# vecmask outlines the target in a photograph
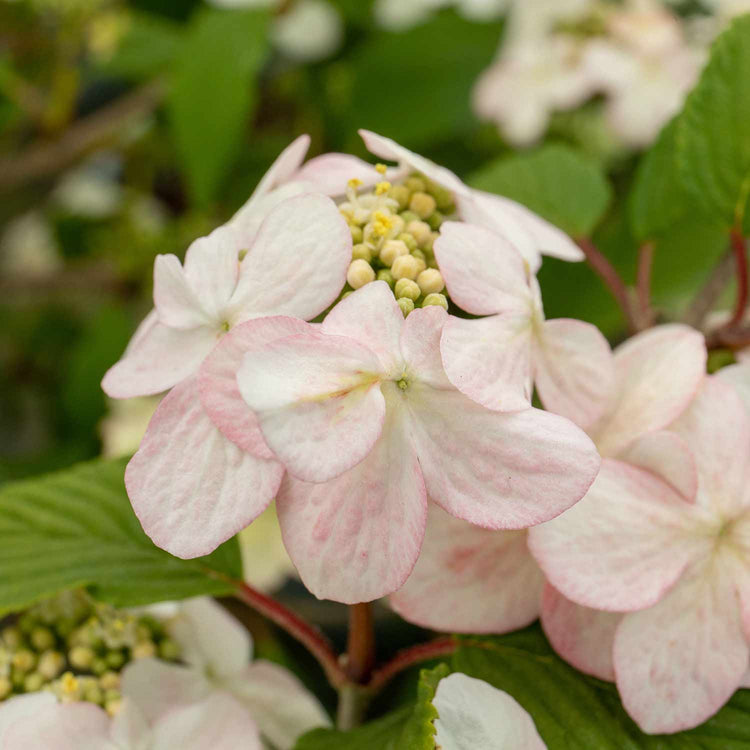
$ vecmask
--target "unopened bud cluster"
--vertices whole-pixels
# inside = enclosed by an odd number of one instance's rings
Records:
[[[54,693],[62,702],[87,701],[102,706],[112,715],[118,711],[121,703],[120,686],[120,672],[131,661],[147,657],[156,657],[169,661],[178,661],[181,652],[176,642],[169,638],[162,623],[150,616],[130,614],[93,601],[84,592],[67,592],[55,598],[44,601],[18,616],[17,620],[0,628],[0,702],[17,694],[47,690]]]
[[[347,285],[343,297],[375,280],[385,281],[391,288],[405,316],[417,307],[439,305],[447,309],[448,305],[443,278],[436,263],[433,248],[444,218],[455,211],[452,193],[421,175],[413,174],[404,180],[394,184],[384,180],[371,189],[358,193],[359,181],[350,180],[347,192],[347,200],[340,205],[340,210],[350,226],[353,240],[352,260],[347,273]],[[385,167],[378,165],[378,170],[385,174]]]

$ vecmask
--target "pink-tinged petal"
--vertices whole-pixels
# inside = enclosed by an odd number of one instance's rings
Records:
[[[698,483],[696,461],[685,440],[672,431],[656,431],[642,436],[631,443],[620,455],[620,460],[647,470],[666,481],[683,496],[685,500],[691,502],[695,499]]]
[[[441,356],[440,343],[443,327],[449,318],[443,309],[437,306],[430,306],[412,311],[403,325],[400,340],[400,347],[405,361],[407,376],[413,374],[421,383],[436,389],[452,389],[453,387],[446,375]]]
[[[231,227],[223,226],[214,230],[210,235],[195,240],[189,247],[185,256],[184,273],[190,287],[194,290],[202,307],[214,321],[220,320],[237,284],[240,266],[239,259],[240,242],[237,234]]]
[[[615,351],[615,366],[618,394],[613,411],[590,430],[602,455],[614,457],[639,435],[666,427],[682,413],[694,397],[705,377],[706,349],[703,334],[679,323],[655,327],[633,337]]]
[[[361,181],[363,187],[369,187],[385,179],[372,165],[354,156],[340,153],[328,153],[313,158],[307,162],[293,175],[292,179],[310,184],[316,191],[332,197],[344,195],[346,191],[349,180],[354,179]]]
[[[608,458],[603,463],[598,477],[585,497],[560,517],[530,530],[530,548],[552,585],[567,597],[582,605],[609,611],[628,611],[642,609],[658,602],[675,583],[690,562],[705,552],[705,545],[698,536],[693,536],[694,525],[689,512],[690,507],[672,487],[651,473]]]
[[[45,705],[32,717],[23,718],[10,725],[5,733],[3,750],[95,750],[118,750],[117,746],[110,740],[110,718],[102,708],[91,703],[81,702],[76,703]]]
[[[121,359],[107,371],[102,381],[102,390],[112,398],[127,398],[157,394],[169,389],[194,373],[219,339],[216,332],[206,326],[189,330],[180,330],[169,327],[159,322],[156,312],[152,311],[140,325]]]
[[[520,529],[554,518],[579,500],[587,491],[599,469],[600,459],[590,439],[572,423],[556,415],[530,408],[517,413],[505,414],[490,411],[478,405],[456,391],[439,391],[415,384],[406,391],[412,418],[412,433],[429,496],[452,515],[483,527],[498,529]]]
[[[746,408],[750,409],[750,362],[740,362],[737,364],[728,366],[721,369],[715,375],[720,379],[731,384],[736,390],[745,403]]]
[[[286,315],[307,319],[313,318],[330,305],[336,298],[345,284],[346,273],[351,257],[352,238],[348,226],[331,199],[323,195],[305,194],[280,202],[265,218],[252,245],[242,262],[239,282],[231,303],[234,324],[258,313]]]
[[[614,361],[608,341],[595,326],[578,320],[566,319],[556,319],[545,322],[541,327],[540,334],[535,340],[534,357],[535,384],[540,398],[546,409],[566,417],[585,429],[601,417],[610,404],[615,381]]]
[[[702,723],[720,709],[738,687],[747,669],[750,650],[742,627],[730,570],[722,570],[721,561],[698,567],[662,601],[650,609],[626,615],[616,633],[614,645],[614,662],[618,688],[625,708],[642,730],[648,733],[671,733],[692,728]]]
[[[373,154],[383,159],[395,161],[402,166],[407,166],[448,189],[458,194],[467,193],[469,189],[453,172],[401,146],[391,139],[360,128],[358,132],[362,138],[367,149]]]
[[[746,688],[744,689],[750,688],[750,669],[748,669],[748,670],[743,677],[739,687],[742,688]]]
[[[117,748],[124,748],[128,750],[140,750],[144,748],[150,748],[151,732],[145,716],[130,699],[125,698],[120,709],[111,721],[110,732],[111,739]]]
[[[478,403],[492,410],[506,412],[518,411],[530,407],[532,366],[532,324],[528,314],[507,313],[474,320],[450,317],[444,326],[440,346],[444,367],[448,378],[459,391]]]
[[[191,558],[207,554],[247,525],[264,510],[274,497],[283,475],[283,468],[278,462],[259,458],[243,451],[221,434],[202,406],[198,390],[197,378],[190,378],[172,390],[159,405],[138,450],[126,468],[125,483],[133,508],[145,531],[158,546],[179,557]]]
[[[210,418],[223,434],[243,450],[262,458],[270,459],[274,457],[266,443],[255,415],[241,396],[236,377],[245,353],[249,348],[280,338],[309,331],[309,325],[296,318],[275,316],[266,318],[258,318],[236,326],[225,335],[201,365],[198,375],[200,398]]]
[[[418,461],[402,424],[400,410],[389,404],[388,417],[382,436],[366,459],[345,474],[324,484],[308,484],[287,476],[277,499],[277,509],[285,545],[305,585],[315,596],[349,604],[374,600],[391,593],[403,584],[415,564],[423,539],[427,508],[426,493]]]
[[[338,336],[327,336],[314,332],[269,342],[246,353],[238,374],[238,384],[243,397],[257,416],[267,444],[294,476],[305,481],[324,482],[346,471],[361,461],[370,451],[381,433],[385,412],[385,402],[379,387],[379,370],[383,367],[373,352],[354,340]]]
[[[210,325],[214,322],[203,307],[201,299],[188,281],[185,271],[176,256],[170,255],[157,255],[154,265],[154,298],[155,308],[160,322],[173,328],[182,329],[190,329],[206,325]]]
[[[319,329],[326,334],[344,336],[355,340],[371,349],[379,357],[384,372],[390,372],[403,366],[399,349],[399,338],[404,322],[404,317],[388,285],[383,281],[376,281],[362,287],[337,304],[328,314]]]
[[[584,607],[567,599],[548,583],[542,595],[541,622],[546,635],[556,652],[578,670],[606,681],[614,682],[613,646],[616,629],[624,616],[619,613],[607,612]]]
[[[150,750],[236,750],[241,747],[245,750],[265,750],[255,721],[237,700],[223,692],[214,692],[202,701],[190,705],[177,708],[160,718],[154,725]]]
[[[25,722],[42,712],[57,704],[57,699],[50,692],[42,692],[15,696],[0,703],[0,747],[4,750],[8,747],[5,742],[7,730],[17,722]]]
[[[121,673],[121,691],[124,698],[133,704],[151,725],[174,708],[202,700],[212,692],[213,686],[199,670],[150,658],[146,658],[130,662]]]
[[[297,171],[304,160],[310,145],[310,135],[303,134],[298,137],[282,151],[261,179],[252,195],[251,200],[261,197],[280,185],[290,180]]]
[[[528,312],[531,306],[531,295],[522,258],[514,247],[501,235],[479,226],[450,221],[442,223],[440,235],[434,245],[435,256],[452,300],[464,311],[477,315],[487,315],[499,312]]]
[[[205,670],[215,678],[225,678],[241,672],[249,663],[252,651],[252,644],[248,630],[222,606],[209,597],[199,597],[182,602],[177,616],[169,625],[170,635],[180,644],[182,651],[182,661]]]
[[[727,381],[714,377],[707,377],[698,394],[689,407],[670,428],[683,438],[694,454],[698,473],[699,492],[697,500],[700,504],[731,516],[743,508],[750,499],[747,492],[750,475],[750,415],[737,391]]]
[[[391,607],[406,620],[423,627],[442,631],[474,633],[505,633],[528,625],[538,617],[544,579],[527,546],[527,533],[523,531],[493,531],[480,528],[454,518],[431,502],[423,547],[414,569],[404,586],[390,596]]]
[[[330,719],[318,700],[304,686],[292,672],[276,664],[261,659],[249,665],[239,674],[223,685],[246,709],[256,721],[263,736],[280,750],[291,750],[301,735],[315,728],[330,725]]]
[[[496,750],[503,748],[518,750],[546,750],[546,746],[540,737],[531,716],[508,694],[481,680],[459,673],[453,673],[439,682],[433,702],[440,716],[435,721],[435,745],[443,750]]]

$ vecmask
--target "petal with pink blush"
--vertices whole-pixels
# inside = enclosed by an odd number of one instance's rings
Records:
[[[218,341],[216,332],[207,327],[184,330],[171,328],[159,322],[156,313],[152,312],[141,323],[122,358],[108,370],[102,381],[102,387],[105,393],[114,399],[158,394],[174,386],[196,372],[202,361]]]
[[[404,317],[389,286],[383,281],[376,281],[362,287],[338,303],[327,315],[321,326],[321,331],[326,334],[349,337],[368,347],[377,355],[381,362],[383,371],[390,372],[403,366],[399,350],[399,338],[404,322]]]
[[[664,428],[677,418],[687,407],[696,394],[705,377],[706,351],[704,336],[695,330],[681,324],[669,324],[656,327],[633,337],[614,352],[618,394],[613,411],[596,425],[592,433],[602,455],[614,457],[634,439],[644,433]]]
[[[246,353],[237,376],[240,392],[257,416],[267,444],[294,476],[309,482],[324,482],[346,471],[361,461],[370,451],[381,433],[385,412],[385,402],[379,386],[381,364],[373,352],[354,340],[338,336],[326,336],[316,332],[288,337],[255,348]]]
[[[332,197],[344,195],[347,189],[348,182],[353,179],[361,181],[361,187],[369,187],[385,179],[372,165],[356,157],[347,154],[337,153],[327,153],[310,159],[292,176],[293,180],[308,183],[317,191]]]
[[[443,327],[449,318],[443,309],[437,306],[429,306],[415,310],[407,317],[403,324],[400,340],[400,348],[405,360],[407,375],[413,374],[419,382],[435,389],[454,389],[445,373],[440,350],[440,340]]]
[[[440,235],[434,245],[435,256],[452,300],[464,311],[477,315],[485,315],[501,312],[528,312],[531,308],[531,294],[527,281],[523,260],[515,248],[501,235],[479,226],[450,221],[442,223]]]
[[[261,179],[254,191],[250,200],[256,199],[268,193],[278,186],[290,180],[303,162],[310,145],[310,135],[303,134],[298,137],[282,151]]]
[[[57,704],[57,700],[51,692],[42,692],[19,695],[6,699],[0,703],[0,747],[4,750],[8,747],[5,743],[7,730],[18,722],[27,722],[38,714]]]
[[[420,467],[397,408],[389,408],[388,418],[382,436],[367,458],[348,472],[324,484],[308,484],[287,476],[277,497],[277,509],[285,545],[305,585],[315,596],[349,604],[377,599],[393,592],[403,584],[415,564],[423,540],[427,509],[426,495]]]
[[[688,565],[707,551],[710,540],[695,534],[696,522],[689,513],[691,508],[671,486],[649,472],[608,458],[603,463],[598,477],[585,497],[560,517],[530,530],[530,548],[552,585],[567,597],[582,605],[610,611],[630,611],[645,608],[658,602],[675,583]]]
[[[483,527],[497,529],[520,529],[554,518],[579,500],[587,491],[599,469],[600,459],[590,439],[572,423],[556,415],[530,408],[520,412],[504,414],[487,410],[456,391],[439,391],[415,384],[406,391],[412,416],[411,430],[430,497],[451,515]]]
[[[747,490],[750,479],[750,415],[736,389],[723,380],[713,376],[706,378],[700,391],[690,406],[670,428],[683,438],[695,456],[700,490],[698,497],[699,503],[731,517],[747,505],[748,495]]]
[[[266,216],[241,266],[240,279],[230,305],[233,310],[233,323],[241,322],[253,313],[272,313],[280,315],[289,315],[307,320],[315,317],[336,299],[344,285],[351,256],[352,239],[348,226],[331,199],[323,195],[305,194],[281,202]]]
[[[176,255],[157,255],[154,265],[154,298],[155,308],[160,322],[177,329],[190,329],[206,325],[210,325],[214,322],[207,313],[196,291],[190,284],[183,268]]]
[[[528,625],[538,617],[544,579],[538,566],[528,550],[525,531],[490,531],[453,518],[431,502],[423,547],[414,570],[404,585],[389,598],[392,608],[405,619],[420,626],[441,631],[475,633],[505,633]]]
[[[259,457],[269,459],[275,457],[266,443],[255,415],[241,396],[236,377],[246,351],[250,348],[273,340],[308,331],[309,325],[298,319],[289,317],[276,316],[264,318],[258,318],[238,325],[225,335],[201,365],[198,376],[201,401],[210,418],[223,434],[242,449]]]
[[[560,656],[580,671],[606,681],[614,682],[613,647],[616,629],[624,616],[619,613],[607,612],[584,607],[567,599],[548,583],[542,596],[541,624],[548,639],[555,650]]]
[[[448,378],[458,390],[473,400],[489,409],[504,412],[514,412],[530,407],[532,364],[532,325],[528,314],[507,313],[474,320],[449,317],[443,329],[440,346],[444,367]]]
[[[735,388],[745,404],[747,409],[750,410],[750,362],[745,361],[725,367],[716,372],[716,377],[723,381],[728,382]]]
[[[618,688],[625,708],[642,730],[648,733],[670,733],[689,729],[702,723],[719,710],[739,686],[746,672],[750,650],[742,629],[739,610],[730,572],[722,569],[719,561],[712,574],[709,564],[697,568],[662,601],[647,610],[626,615],[616,633],[614,645],[614,662]]]
[[[207,554],[247,525],[262,512],[273,499],[282,477],[283,468],[278,462],[259,458],[243,451],[221,434],[202,407],[196,378],[191,378],[173,389],[159,405],[138,450],[126,468],[125,483],[133,508],[145,531],[156,544],[174,555],[187,559]]]
[[[631,443],[620,455],[620,460],[647,470],[666,481],[688,501],[693,502],[697,493],[698,479],[696,461],[685,440],[672,431],[656,431],[642,436]]]
[[[535,338],[533,361],[535,384],[540,398],[546,409],[570,419],[580,426],[585,428],[599,419],[610,405],[615,379],[614,364],[610,346],[597,327],[579,320],[565,319],[548,320],[542,325],[539,336]]]

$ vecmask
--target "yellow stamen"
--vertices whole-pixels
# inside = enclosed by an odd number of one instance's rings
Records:
[[[373,215],[374,222],[373,223],[373,233],[378,236],[385,236],[393,228],[394,220],[392,216],[381,211],[375,211]]]
[[[386,165],[381,163],[377,163],[375,167],[376,171],[382,175],[386,173],[387,169]]]
[[[386,193],[390,190],[392,186],[390,182],[386,181],[383,181],[376,184],[375,189],[375,194],[378,196],[382,195]]]
[[[77,692],[79,687],[79,682],[75,676],[70,672],[66,672],[61,679],[61,686],[64,693],[68,695],[71,695]]]
[[[353,178],[348,181],[347,186],[353,189],[357,189],[363,185],[363,181],[357,178]]]

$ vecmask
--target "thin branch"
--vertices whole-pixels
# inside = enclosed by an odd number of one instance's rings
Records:
[[[621,308],[629,329],[633,332],[639,330],[626,285],[614,267],[609,261],[596,247],[589,237],[578,238],[577,243],[584,253],[589,264],[604,282]]]
[[[373,672],[367,687],[374,692],[378,692],[392,679],[398,674],[406,669],[422,662],[452,654],[458,646],[458,640],[452,637],[442,637],[432,641],[416,645],[401,651],[390,661],[383,666]]]
[[[371,603],[360,603],[349,606],[349,626],[346,662],[345,666],[348,677],[353,683],[362,684],[368,680],[375,661],[375,638],[372,608]]]
[[[737,293],[734,311],[731,319],[727,325],[727,328],[731,328],[740,323],[743,319],[747,308],[748,298],[748,269],[746,243],[740,229],[733,228],[730,235],[732,250],[735,262],[735,267],[737,283]]]
[[[244,583],[234,581],[236,597],[271,621],[305,646],[322,667],[330,684],[334,687],[338,688],[348,683],[349,679],[330,643],[320,631],[278,602]]]
[[[639,330],[643,330],[651,326],[654,318],[651,303],[651,274],[653,262],[654,248],[653,243],[647,242],[640,247],[639,252],[637,274],[637,284],[636,288],[638,301],[639,311],[638,320],[639,326]]]
[[[720,260],[703,286],[693,300],[682,318],[683,322],[695,328],[701,328],[706,317],[714,306],[717,300],[732,278],[735,271],[735,263],[733,251],[730,249]]]

